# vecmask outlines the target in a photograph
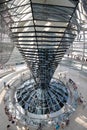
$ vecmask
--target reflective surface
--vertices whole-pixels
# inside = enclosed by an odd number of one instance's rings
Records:
[[[41,0],[43,1],[35,0],[21,0],[20,2],[17,0],[9,0],[9,1],[5,3],[1,3],[0,13],[1,12],[2,12],[4,19],[7,20],[8,16],[9,15],[4,15],[5,13],[9,11],[10,17],[12,20],[8,22],[8,24],[12,32],[12,37],[22,55],[27,63],[28,66],[31,71],[36,84],[38,86],[43,89],[49,87],[50,81],[52,77],[57,66],[66,52],[66,51],[73,42],[76,36],[79,31],[79,21],[78,17],[77,10],[79,11],[78,6],[78,2],[80,1],[66,0],[59,1],[55,0],[54,1],[46,0],[48,1]]]
[[[6,22],[5,22],[3,17],[1,13],[0,14],[0,66],[3,66],[9,59],[13,50],[14,46],[13,40],[12,40],[11,36],[11,32]]]
[[[60,110],[64,105],[67,101],[69,94],[68,96],[68,91],[65,85],[60,81],[56,79],[52,79],[52,80],[48,89],[35,88],[33,79],[32,81],[26,81],[22,86],[18,88],[16,96],[17,96],[18,103],[21,105],[24,110],[28,110],[30,113],[39,114],[48,114],[56,112]]]
[[[36,103],[38,103],[38,101],[42,100],[41,96],[41,92],[39,89],[35,89],[36,91],[36,93],[33,92],[29,93],[28,92],[29,88],[31,88],[34,84],[34,80],[31,80],[33,79],[29,77],[29,72],[27,71],[23,74],[25,75],[17,75],[16,78],[13,79],[10,85],[11,88],[8,89],[6,94],[5,97],[5,106],[6,106],[8,110],[10,115],[12,115],[12,117],[16,117],[17,121],[18,121],[23,124],[29,126],[27,125],[34,127],[34,126],[38,126],[40,122],[43,126],[49,127],[55,125],[55,123],[59,122],[62,123],[62,121],[66,120],[69,116],[70,115],[74,112],[77,107],[77,102],[78,94],[77,89],[74,89],[75,85],[71,84],[71,82],[67,82],[67,86],[63,86],[65,85],[60,80],[54,79],[52,80],[51,85],[51,90],[49,90],[50,95],[50,99],[49,97],[47,93],[48,93],[48,90],[43,101],[47,101],[46,102],[50,100],[51,104],[52,102],[51,106],[47,107],[43,106],[42,109],[44,110],[52,108],[55,112],[50,111],[50,113],[44,114],[40,114],[41,112],[41,108],[37,107],[36,110],[38,109],[38,113],[31,113],[27,108],[21,106],[27,105],[26,104],[28,100],[24,98],[26,97],[29,99],[31,98],[30,102],[31,104],[31,99],[33,103],[34,103],[33,99],[35,99],[33,95],[31,94],[33,93],[38,96],[38,100],[37,101],[36,99]],[[63,78],[61,79],[65,81],[65,76],[64,71],[59,78],[62,76],[64,75],[64,79]],[[54,110],[54,108],[56,108],[56,106],[58,106],[60,105],[60,110],[57,109]],[[54,89],[56,85],[57,90],[55,89],[56,90],[55,95],[52,90],[55,90]],[[36,104],[32,104],[32,109],[35,109],[33,108],[37,106],[34,105]],[[20,101],[18,101],[17,96],[21,97]],[[60,95],[61,91],[63,93],[63,97],[61,97]],[[56,97],[60,96],[60,101],[56,98]],[[65,101],[62,99],[66,97],[68,99]],[[63,108],[59,103],[62,102],[63,106]],[[26,93],[24,96],[23,92],[27,92]],[[54,103],[55,100],[57,103],[58,104]],[[44,104],[47,105],[48,103]],[[31,85],[28,84],[31,83]],[[26,87],[27,85],[28,89]],[[23,97],[20,96],[23,95]],[[58,110],[59,111],[55,111],[56,110]],[[30,83],[29,81],[30,78]],[[62,88],[59,87],[61,86]],[[28,105],[30,108],[29,104]],[[67,96],[65,96],[66,94]],[[21,87],[18,87],[19,86]],[[67,87],[67,90],[66,88]],[[57,95],[58,93],[58,96]]]

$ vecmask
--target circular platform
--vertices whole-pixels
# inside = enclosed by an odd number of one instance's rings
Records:
[[[5,103],[6,108],[9,110],[10,116],[11,114],[13,118],[14,117],[22,124],[29,126],[38,126],[39,124],[40,123],[44,125],[45,126],[51,126],[55,124],[57,122],[61,122],[68,117],[69,117],[70,114],[75,111],[76,107],[76,102],[73,94],[73,97],[71,97],[71,93],[75,94],[74,93],[73,89],[70,89],[73,87],[68,87],[70,86],[64,84],[60,79],[53,78],[50,83],[49,88],[47,85],[47,89],[45,86],[45,89],[40,88],[40,85],[37,86],[33,78],[28,76],[26,72],[22,77],[20,75],[18,79],[18,77],[12,82],[11,87],[6,94],[5,97],[6,102]]]

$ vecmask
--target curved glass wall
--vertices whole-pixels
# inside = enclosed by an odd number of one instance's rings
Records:
[[[6,63],[9,59],[14,47],[13,40],[12,42],[11,36],[11,32],[9,28],[2,15],[0,15],[0,66],[1,66]]]
[[[87,40],[87,28],[86,30],[87,26],[86,21],[87,14],[86,5],[86,1],[84,0],[82,1],[80,1],[80,6],[81,10],[80,11],[80,17],[81,21],[80,22],[81,26],[80,28],[80,32],[77,36],[75,40],[72,45],[71,45],[69,49],[65,55],[61,63],[61,64],[66,65],[67,65],[73,68],[81,71],[87,73],[87,42],[86,44]]]
[[[61,63],[62,64],[67,65],[71,67],[81,71],[87,73],[87,42],[86,44],[87,38],[87,31],[85,31],[85,29],[82,31],[81,31],[77,38],[75,40],[73,44],[70,48],[67,53],[64,57]],[[86,28],[86,25],[85,26]]]

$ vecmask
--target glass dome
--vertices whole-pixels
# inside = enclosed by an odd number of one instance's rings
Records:
[[[22,86],[17,89],[16,95],[18,102],[20,105],[24,110],[28,110],[28,112],[36,114],[48,114],[56,112],[60,110],[64,105],[67,101],[68,99],[68,95],[69,97],[68,91],[66,87],[63,82],[62,82],[57,79],[52,79],[50,84],[48,88],[46,89],[41,89],[40,87],[36,88],[35,89],[34,81],[33,79],[31,83],[29,80],[25,82]]]

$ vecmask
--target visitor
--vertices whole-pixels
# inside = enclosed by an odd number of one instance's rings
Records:
[[[11,121],[12,121],[12,116],[9,112],[8,116],[8,120]]]
[[[12,126],[8,125],[7,126],[7,130],[11,130],[10,127]]]
[[[14,97],[13,98],[13,105],[17,104],[16,103],[16,101]]]
[[[42,130],[42,127],[41,123],[40,123],[37,129],[38,130]]]
[[[6,115],[9,115],[9,111],[7,107],[4,108],[5,110]]]
[[[83,109],[85,109],[87,105],[86,101],[83,101]]]
[[[61,124],[61,128],[64,129],[66,124],[67,123],[63,122]]]
[[[49,119],[49,114],[47,114],[47,118]]]
[[[10,89],[10,85],[8,83],[7,87]]]
[[[83,98],[80,92],[80,95],[78,99],[78,101],[79,105],[83,103]]]
[[[6,82],[2,83],[4,84],[4,88],[8,87],[6,86]]]
[[[29,129],[25,124],[24,128],[26,128],[23,130],[28,130]]]
[[[55,127],[55,130],[59,130],[60,126],[58,123],[57,123]]]
[[[15,122],[16,121],[12,120],[12,124],[15,124]]]
[[[68,126],[70,122],[70,121],[67,117],[66,122],[66,126]]]

